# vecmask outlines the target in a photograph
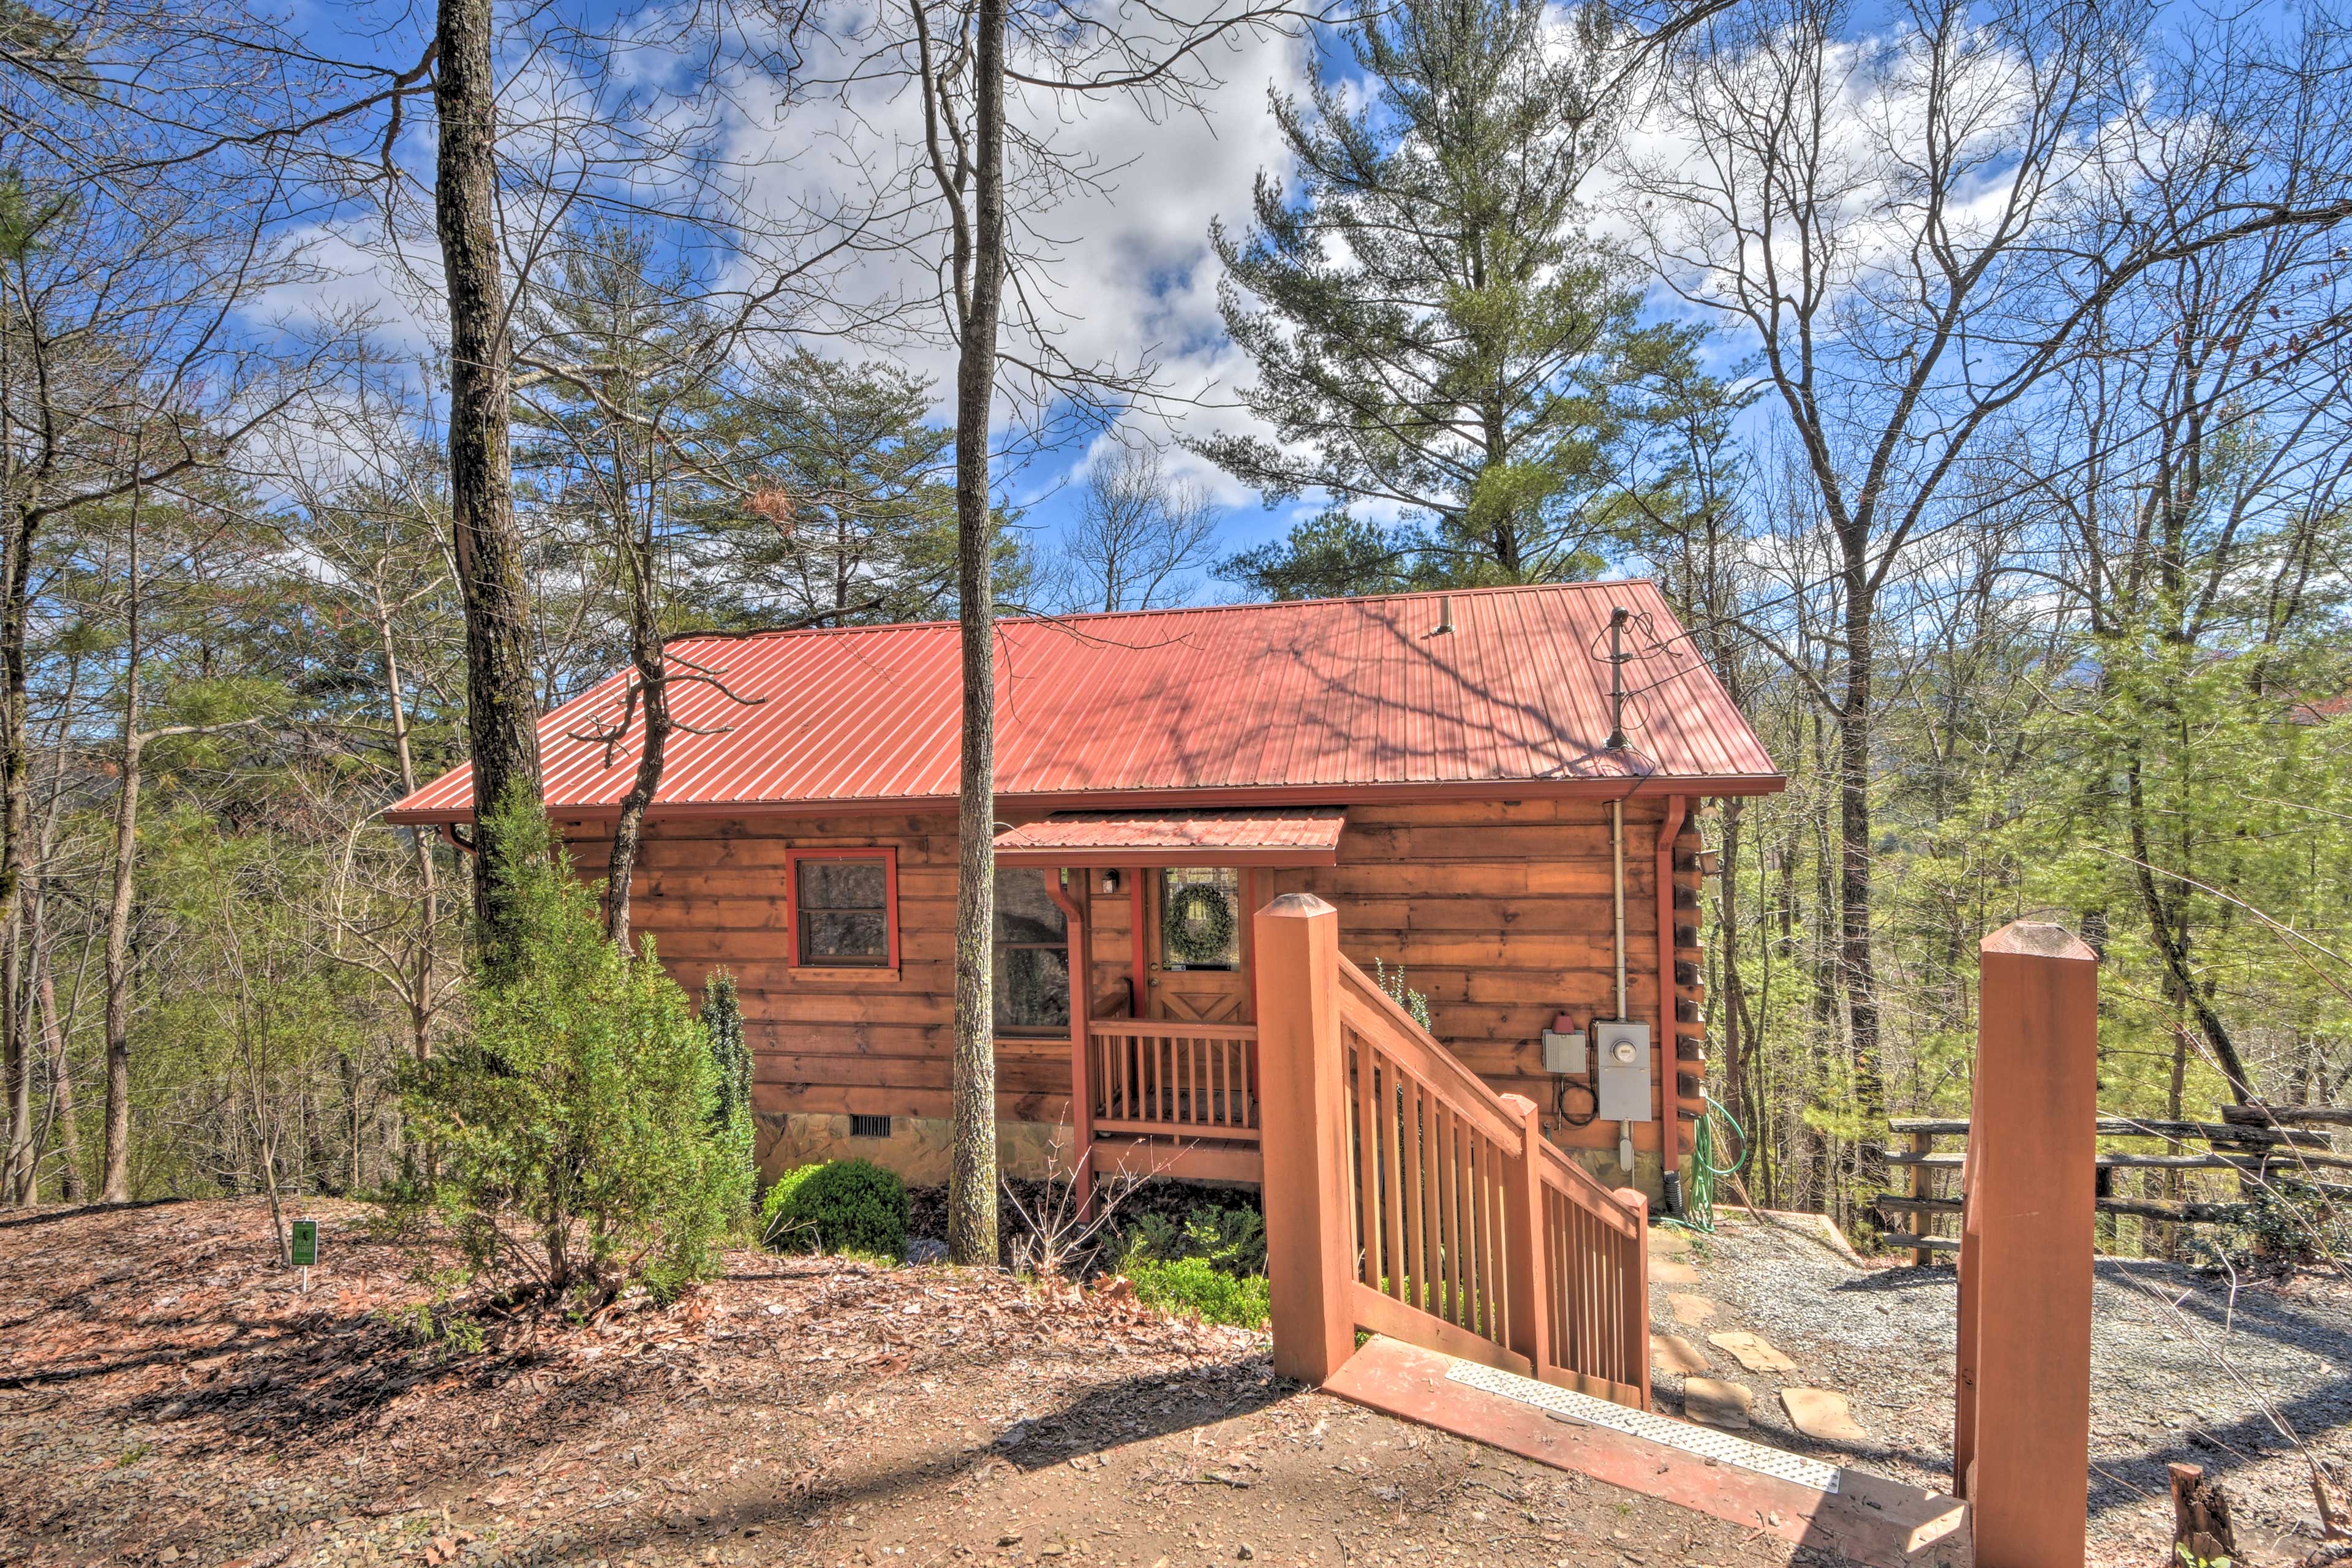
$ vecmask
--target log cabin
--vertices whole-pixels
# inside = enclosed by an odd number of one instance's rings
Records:
[[[1655,1194],[1689,1153],[1708,1068],[1699,893],[1706,803],[1781,789],[1782,776],[1649,582],[1619,581],[1009,620],[997,626],[996,920],[992,969],[1002,1168],[1015,1177],[1118,1169],[1221,1183],[1259,1180],[1252,911],[1281,893],[1312,892],[1338,908],[1342,954],[1417,995],[1435,1039],[1496,1089],[1533,1100],[1548,1138],[1604,1181]],[[678,719],[633,882],[634,927],[690,992],[720,967],[735,974],[755,1061],[754,1100],[763,1170],[856,1153],[926,1184],[945,1180],[953,1003],[960,718],[958,626],[942,623],[678,637],[670,647],[680,675],[670,699]],[[625,709],[624,670],[541,719],[545,801],[584,876],[601,877],[638,743],[593,739]],[[471,777],[462,767],[394,805],[394,822],[449,826],[471,816]]]

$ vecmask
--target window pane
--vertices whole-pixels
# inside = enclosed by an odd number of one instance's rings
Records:
[[[881,911],[842,911],[804,910],[801,913],[802,955],[803,962],[887,964],[887,916]]]
[[[1066,918],[1047,889],[1046,878],[1055,874],[1040,868],[1013,867],[998,870],[995,880],[996,908],[994,939],[999,942],[1059,943],[1066,942]]]
[[[996,950],[994,967],[994,1010],[996,1025],[1009,1028],[1066,1028],[1069,1024],[1069,991],[1066,950],[1054,948],[1001,947]]]
[[[1240,919],[1238,873],[1231,868],[1170,869],[1161,874],[1161,955],[1163,964],[1171,969],[1234,969],[1238,963]]]
[[[805,910],[884,910],[887,900],[887,879],[884,862],[879,858],[824,858],[803,859],[798,863],[800,903]]]

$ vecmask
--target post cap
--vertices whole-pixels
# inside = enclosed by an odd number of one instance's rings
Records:
[[[1311,892],[1294,892],[1278,895],[1258,912],[1265,915],[1300,918],[1338,913],[1334,906]]]
[[[1982,953],[2042,957],[2096,963],[2099,956],[2094,950],[2063,927],[2052,921],[2015,921],[1985,936],[1979,946]]]

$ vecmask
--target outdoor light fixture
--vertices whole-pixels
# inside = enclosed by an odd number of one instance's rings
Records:
[[[1100,891],[1105,895],[1116,894],[1119,889],[1119,873],[1116,868],[1103,870],[1100,884]]]

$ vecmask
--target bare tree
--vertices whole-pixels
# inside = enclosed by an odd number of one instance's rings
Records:
[[[1215,556],[1220,512],[1202,485],[1170,476],[1161,448],[1119,440],[1097,450],[1089,464],[1079,493],[1077,516],[1066,527],[1061,543],[1067,573],[1060,593],[1069,609],[1115,611],[1149,608],[1172,601]]]
[[[2042,388],[2104,306],[2146,268],[2272,228],[2329,226],[2352,213],[2341,193],[2306,184],[2281,201],[2203,204],[2147,221],[2137,194],[2170,166],[2274,160],[2253,124],[2202,138],[2147,122],[2145,17],[2073,0],[1913,0],[1885,26],[1861,36],[1843,0],[1769,0],[1694,29],[1662,70],[1654,107],[1670,148],[1633,168],[1633,210],[1669,287],[1752,332],[1766,377],[1799,441],[1833,549],[1836,667],[1825,679],[1785,645],[1775,649],[1836,725],[1840,973],[1859,1116],[1872,1123],[1885,1113],[1879,984],[1873,935],[1873,779],[1883,596],[1915,539],[1934,527],[1979,439]],[[2252,92],[2238,104],[2200,103],[2200,124],[2231,126],[2265,111]],[[1884,1173],[1865,1158],[1864,1185]]]

